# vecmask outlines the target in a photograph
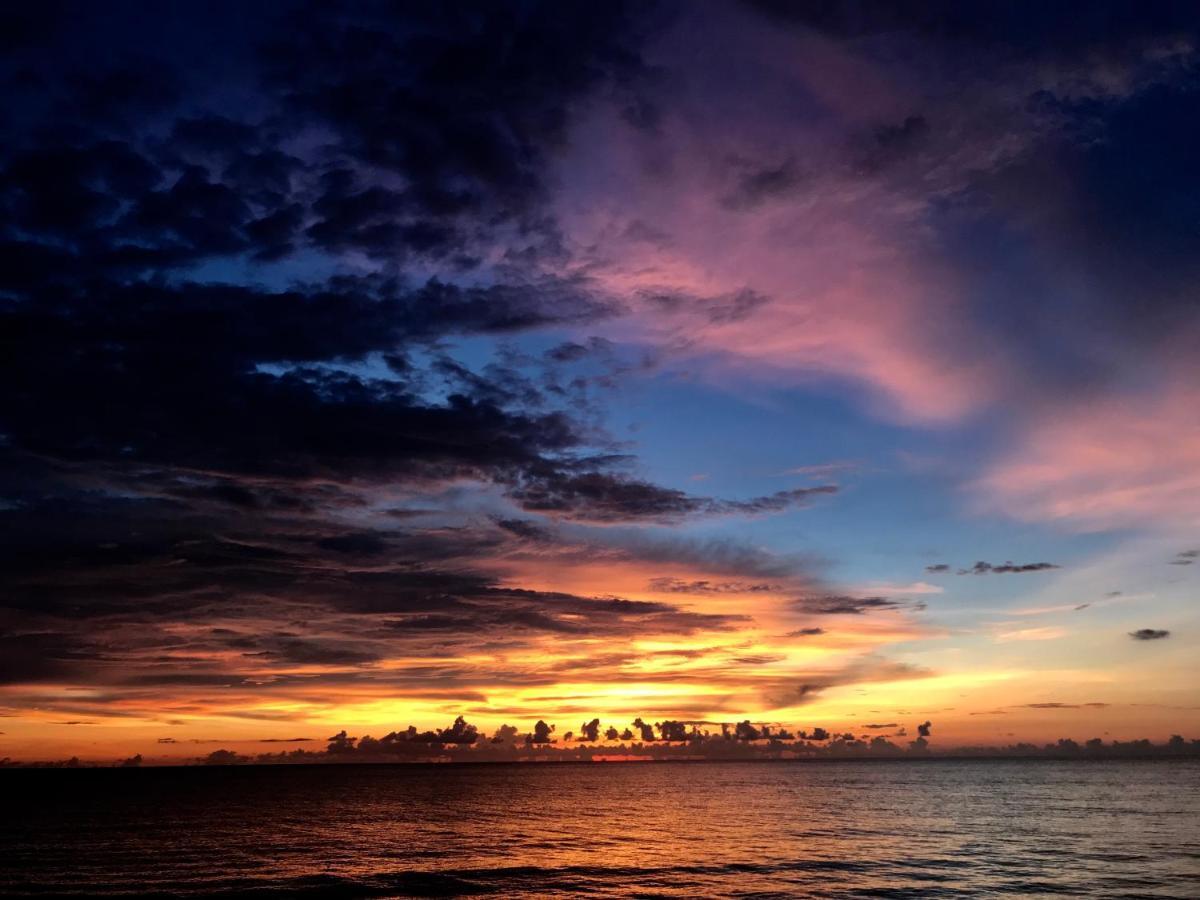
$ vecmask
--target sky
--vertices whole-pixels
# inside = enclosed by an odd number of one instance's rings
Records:
[[[319,749],[330,734],[438,728],[461,715],[483,731],[659,722],[740,723],[934,740],[942,747],[1200,736],[1200,307],[1195,294],[1200,257],[1200,15],[1191,3],[758,3],[42,4],[0,12],[0,312],[4,320],[0,430],[0,758],[197,756],[205,743],[248,753],[284,740]]]

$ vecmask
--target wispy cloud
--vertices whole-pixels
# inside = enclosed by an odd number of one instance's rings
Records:
[[[1069,632],[1065,628],[1052,626],[1020,628],[1005,630],[997,630],[994,635],[994,640],[999,643],[1023,641],[1044,641],[1057,640],[1066,636]]]

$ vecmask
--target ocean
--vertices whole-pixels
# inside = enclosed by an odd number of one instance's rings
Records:
[[[887,761],[216,767],[0,771],[0,896],[307,897],[858,897],[1200,897],[1200,761],[903,760]]]

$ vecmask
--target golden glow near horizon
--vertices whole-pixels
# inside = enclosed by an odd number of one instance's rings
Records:
[[[336,730],[378,736],[407,726],[444,727],[460,713],[487,734],[504,723],[527,732],[538,719],[554,724],[560,736],[594,717],[623,731],[633,719],[733,722],[745,719],[856,734],[913,737],[915,724],[932,719],[939,746],[1051,741],[1060,737],[1129,739],[1180,728],[1178,723],[1198,720],[1181,685],[1195,664],[1176,655],[1162,654],[1152,667],[1164,677],[1158,691],[1134,690],[1119,664],[1098,666],[1088,660],[1097,633],[1065,624],[1027,625],[1033,619],[1068,623],[1074,606],[1063,604],[1018,609],[1009,617],[966,628],[928,609],[871,611],[849,615],[800,613],[788,590],[713,595],[676,590],[669,601],[682,611],[743,618],[701,621],[689,634],[526,635],[506,646],[449,645],[444,651],[382,659],[368,667],[330,664],[259,665],[229,652],[213,653],[204,663],[217,668],[236,663],[242,680],[213,687],[180,685],[121,692],[66,683],[0,687],[10,755],[72,754],[105,759],[136,752],[157,758],[196,757],[219,745],[265,748],[262,740],[313,739],[299,746],[317,750]],[[583,589],[579,572],[538,586],[544,590]],[[615,572],[614,581],[629,586],[646,575]],[[659,601],[666,595],[642,591],[640,599]],[[698,573],[685,573],[695,582],[714,581]],[[179,626],[179,634],[196,633],[196,626]]]

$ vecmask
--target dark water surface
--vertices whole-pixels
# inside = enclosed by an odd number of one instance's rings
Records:
[[[703,897],[940,897],[991,896],[1200,897],[1200,761],[1017,761],[523,765],[436,767],[352,766],[111,770],[8,770],[0,772],[0,895],[312,896]]]

